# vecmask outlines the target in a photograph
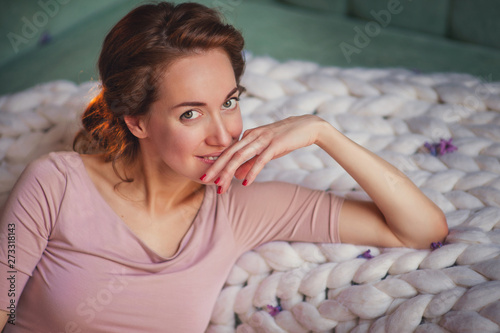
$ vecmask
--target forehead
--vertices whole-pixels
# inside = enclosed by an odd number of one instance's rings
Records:
[[[224,98],[230,90],[236,87],[236,81],[230,60],[226,53],[221,49],[212,49],[180,58],[168,66],[160,83],[159,90],[159,99],[163,104],[174,105],[186,101],[193,101],[208,102],[215,99],[220,103],[220,98]]]

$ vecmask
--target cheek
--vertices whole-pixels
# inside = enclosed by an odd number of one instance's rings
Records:
[[[204,139],[200,135],[200,131],[178,130],[180,131],[172,131],[169,136],[165,138],[166,146],[168,146],[168,150],[172,152],[176,155],[180,155],[188,153],[193,151],[199,144]]]
[[[227,128],[232,137],[238,140],[241,135],[243,127],[241,115],[239,113],[238,115],[233,118],[235,119],[231,119],[229,126],[225,128]]]
[[[150,128],[151,130],[149,133],[150,139],[157,153],[161,154],[162,156],[171,158],[175,156],[179,157],[191,148],[192,151],[193,141],[193,133],[191,133],[185,129],[174,126],[165,122],[157,121],[158,122],[153,122]]]

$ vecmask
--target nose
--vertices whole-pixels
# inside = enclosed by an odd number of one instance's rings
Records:
[[[224,119],[219,115],[213,118],[209,125],[209,134],[206,139],[206,143],[209,145],[214,146],[228,147],[231,144],[233,139],[230,130],[230,119]]]

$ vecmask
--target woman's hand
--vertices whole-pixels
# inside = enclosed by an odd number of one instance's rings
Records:
[[[246,131],[240,141],[227,148],[202,178],[205,183],[213,181],[219,186],[218,193],[223,193],[230,185],[233,175],[240,179],[246,179],[242,184],[247,185],[253,182],[266,163],[301,147],[316,144],[341,165],[360,185],[374,202],[361,202],[350,200],[345,200],[340,213],[339,222],[339,230],[341,241],[350,243],[385,247],[390,246],[404,246],[418,248],[428,248],[431,242],[443,240],[448,231],[445,214],[428,198],[399,170],[372,152],[360,146],[342,134],[327,122],[313,115],[306,115],[297,117],[291,117],[281,121]]]
[[[301,116],[290,117],[280,121],[245,131],[240,141],[235,143],[224,151],[213,165],[207,170],[206,175],[201,179],[205,182],[213,181],[219,186],[218,193],[223,193],[229,186],[234,175],[237,179],[244,179],[243,185],[248,185],[252,183],[263,168],[270,160],[278,158],[294,150],[317,143],[319,128],[325,122],[321,118],[311,115],[303,115]]]

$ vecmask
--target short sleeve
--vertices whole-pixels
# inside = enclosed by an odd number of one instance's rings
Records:
[[[344,199],[336,196],[332,193],[318,190],[314,190],[296,185],[280,182],[270,182],[254,183],[246,187],[234,181],[227,193],[229,196],[227,205],[229,220],[233,227],[236,243],[241,247],[243,251],[251,249],[263,243],[276,240],[289,241],[320,242],[340,242],[338,231],[338,217]]]
[[[25,285],[40,259],[45,249],[53,227],[57,219],[59,206],[64,193],[66,181],[65,176],[58,165],[57,157],[53,153],[35,161],[28,165],[16,183],[3,210],[0,222],[0,235],[2,239],[0,250],[0,308],[5,309],[12,301],[16,304]]]

